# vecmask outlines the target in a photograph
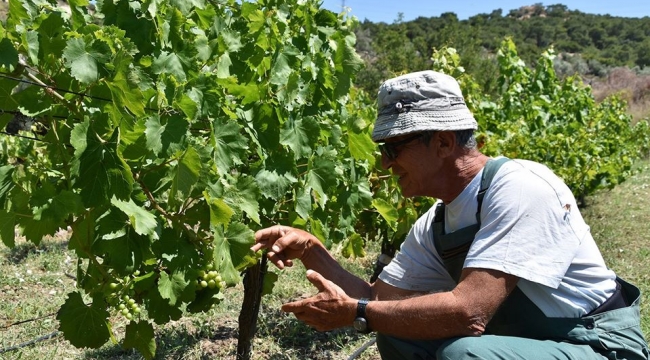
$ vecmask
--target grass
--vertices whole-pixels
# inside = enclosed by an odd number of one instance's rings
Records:
[[[58,324],[54,314],[65,300],[67,293],[75,289],[76,258],[72,252],[67,251],[67,235],[63,232],[58,236],[47,238],[38,246],[17,239],[18,245],[14,249],[0,248],[0,350],[30,341],[57,331]],[[276,269],[269,270],[281,274],[274,293],[264,298],[258,322],[258,332],[254,341],[252,358],[273,360],[288,359],[344,359],[372,337],[361,335],[350,329],[345,329],[324,333],[317,332],[279,310],[282,303],[314,294],[314,289],[306,279],[304,266],[299,265],[281,272]],[[157,359],[234,359],[237,350],[238,318],[243,297],[242,285],[226,290],[225,300],[206,314],[188,314],[179,320],[156,329]],[[117,344],[109,343],[96,350],[74,348],[59,335],[53,338],[9,352],[0,353],[0,359],[141,359],[137,352],[124,350]],[[342,264],[351,271],[369,279],[378,250],[377,243],[367,249],[371,255],[361,259],[341,259]],[[122,339],[127,322],[120,316],[115,316],[113,330],[118,340]],[[371,347],[358,358],[362,360],[380,359],[375,347]],[[37,320],[24,323],[19,322],[37,318]]]
[[[591,231],[598,244],[607,264],[621,277],[633,283],[640,288],[642,293],[641,312],[643,316],[642,321],[642,329],[646,339],[650,340],[650,267],[646,266],[650,253],[650,211],[647,206],[647,202],[650,198],[650,161],[646,160],[637,166],[638,174],[627,181],[611,190],[602,191],[588,199],[588,206],[582,210],[584,216],[591,227]]]
[[[76,259],[67,248],[66,234],[62,232],[58,236],[47,238],[38,246],[19,241],[14,249],[0,248],[0,350],[50,334],[57,330],[57,321],[53,315],[65,299],[67,293],[75,289],[74,275]],[[642,311],[642,329],[647,339],[650,334],[650,270],[645,264],[650,252],[650,213],[645,204],[650,197],[650,161],[645,161],[638,165],[639,173],[614,189],[602,191],[586,199],[588,206],[581,210],[590,225],[607,263],[620,276],[638,285],[643,292]],[[258,324],[259,330],[253,344],[253,359],[281,360],[304,359],[345,359],[372,337],[358,334],[349,328],[325,333],[316,332],[279,310],[282,303],[313,294],[314,290],[305,278],[305,268],[298,266],[280,272],[274,293],[264,298]],[[157,359],[235,359],[237,345],[238,319],[244,289],[240,286],[228,289],[224,301],[208,313],[197,315],[188,315],[179,320],[156,328]],[[118,344],[109,343],[95,350],[73,348],[61,335],[29,346],[0,354],[1,359],[141,359],[137,352],[123,350]],[[364,278],[370,277],[379,249],[377,244],[370,244],[367,257],[360,259],[341,259],[343,266]],[[116,316],[113,330],[118,341],[122,338],[126,321]],[[357,358],[363,360],[380,359],[376,348],[373,344]],[[12,324],[35,318],[41,319],[20,324]]]

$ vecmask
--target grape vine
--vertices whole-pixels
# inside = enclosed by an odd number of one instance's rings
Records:
[[[64,337],[77,347],[99,347],[111,338],[110,314],[118,314],[129,320],[122,346],[139,350],[148,359],[155,355],[154,325],[181,318],[183,311],[205,311],[223,298],[222,288],[241,282],[241,271],[257,263],[259,256],[249,251],[255,229],[281,222],[310,230],[329,245],[343,241],[360,253],[362,237],[354,232],[359,212],[372,205],[368,176],[376,153],[367,129],[346,113],[353,76],[363,63],[354,50],[353,21],[319,8],[318,1],[278,0],[241,1],[99,0],[91,11],[87,0],[70,1],[70,14],[48,0],[11,0],[9,18],[0,28],[0,90],[1,128],[11,121],[9,111],[31,119],[46,131],[32,134],[40,141],[14,137],[4,142],[0,172],[0,239],[12,247],[15,227],[32,243],[69,225],[73,229],[69,246],[79,257],[77,272],[79,291],[71,293],[57,315]]]

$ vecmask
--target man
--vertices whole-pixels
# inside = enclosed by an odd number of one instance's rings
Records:
[[[575,198],[565,184],[543,165],[526,160],[490,159],[478,150],[473,134],[478,124],[466,106],[458,82],[449,76],[431,71],[423,71],[394,78],[381,85],[378,95],[378,116],[373,132],[373,140],[381,143],[382,165],[397,175],[404,196],[431,196],[439,202],[417,220],[395,258],[383,271],[375,283],[370,284],[344,270],[314,236],[304,231],[283,226],[276,226],[258,231],[253,250],[268,249],[267,257],[281,269],[298,259],[306,266],[308,278],[320,292],[313,297],[284,305],[283,309],[321,332],[353,324],[360,331],[376,331],[378,347],[383,359],[648,359],[648,348],[640,329],[639,290],[618,278],[606,265],[578,210]]]

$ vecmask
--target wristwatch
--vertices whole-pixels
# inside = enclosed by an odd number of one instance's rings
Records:
[[[366,298],[362,298],[358,300],[357,309],[357,316],[353,322],[353,326],[355,330],[360,333],[367,333],[371,332],[368,322],[366,318],[366,312],[365,314],[366,307],[370,300]]]

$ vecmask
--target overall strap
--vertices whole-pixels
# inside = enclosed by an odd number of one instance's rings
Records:
[[[477,199],[478,205],[476,214],[476,218],[479,225],[479,227],[481,223],[480,218],[480,214],[482,206],[484,196],[488,189],[491,183],[494,176],[498,171],[501,166],[510,159],[506,157],[501,157],[497,159],[490,159],[486,164],[483,170],[480,189],[477,195]]]
[[[494,176],[503,163],[509,160],[508,158],[489,159],[483,170],[480,189],[477,195],[477,210],[476,215],[477,223],[463,228],[448,234],[445,231],[444,219],[445,207],[444,203],[440,202],[436,206],[432,228],[434,245],[443,262],[446,269],[452,278],[458,283],[465,259],[470,247],[474,240],[476,234],[480,228],[480,214],[484,196],[491,183]]]

